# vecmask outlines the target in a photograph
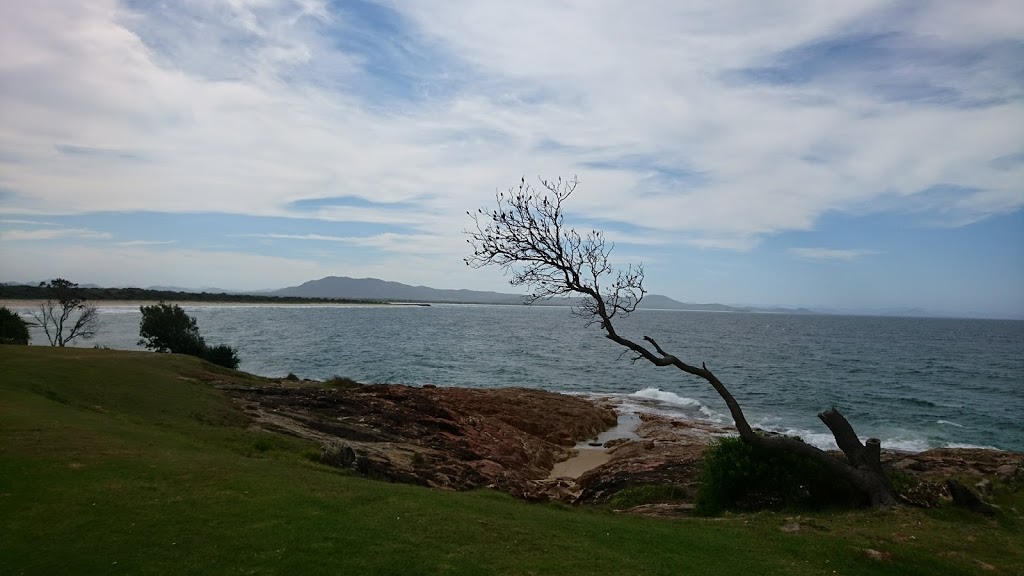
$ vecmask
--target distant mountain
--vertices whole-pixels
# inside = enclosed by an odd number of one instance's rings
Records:
[[[873,316],[920,318],[945,318],[954,317],[957,315],[931,311],[917,307],[912,308],[817,308],[814,310],[818,313],[840,315]]]
[[[332,276],[306,282],[298,286],[286,288],[268,293],[279,296],[333,298],[363,300],[414,302],[492,304],[524,304],[525,295],[485,291],[438,289],[422,286],[416,286],[370,278],[359,279]],[[766,308],[762,309],[730,306],[719,304],[698,304],[681,302],[665,296],[649,294],[644,297],[638,308],[645,309],[734,312],[814,313],[804,309]],[[569,306],[579,303],[579,298],[571,298],[537,302],[541,305]]]
[[[416,286],[370,278],[358,279],[332,276],[316,280],[309,281],[297,286],[270,292],[274,295],[287,296],[335,298],[361,300],[456,303],[501,304],[523,304],[525,297],[521,295],[482,291],[438,289],[422,286]]]
[[[214,293],[219,294],[223,293],[228,294],[247,294],[256,292],[233,290],[228,290],[216,287],[204,286],[199,288],[164,285],[154,285],[146,288],[147,290],[176,292],[197,293]]]
[[[680,302],[666,296],[648,294],[642,299],[638,307],[640,309],[682,310],[697,311],[736,312],[744,312],[749,310],[743,308],[735,307],[719,304],[704,304],[686,303]]]

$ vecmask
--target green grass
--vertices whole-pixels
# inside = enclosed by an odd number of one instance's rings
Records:
[[[105,350],[2,346],[0,350],[0,574],[833,574],[1024,574],[1024,544],[1019,513],[1024,507],[1020,494],[1003,496],[1004,516],[991,520],[952,509],[872,511],[793,516],[770,513],[670,520],[623,516],[607,511],[525,503],[492,491],[452,493],[366,480],[310,461],[317,447],[299,440],[247,428],[247,420],[209,381],[260,383],[260,379],[182,356]],[[862,551],[868,548],[892,554],[886,562],[868,559]],[[779,529],[795,521],[803,528],[794,534]]]

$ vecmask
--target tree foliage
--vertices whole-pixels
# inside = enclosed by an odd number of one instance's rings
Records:
[[[36,322],[43,330],[51,346],[63,347],[76,338],[89,339],[95,336],[99,323],[98,309],[88,303],[77,284],[61,278],[57,278],[46,282],[39,283],[39,287],[43,289],[47,299],[40,306],[38,310],[31,313]]]
[[[169,301],[216,302],[275,303],[379,303],[379,301],[371,300],[336,298],[281,296],[232,293],[188,292],[184,291],[158,290],[128,287],[111,288],[107,287],[78,287],[79,295],[92,302],[107,301]],[[33,300],[48,297],[44,289],[38,286],[0,284],[0,300]]]
[[[11,310],[4,306],[0,308],[0,344],[28,345],[30,338],[30,334],[28,324],[18,313]]]
[[[226,345],[218,345],[205,348],[201,357],[210,362],[233,369],[237,368],[240,362],[236,350]]]
[[[784,509],[789,508],[816,509],[853,506],[861,503],[861,495],[847,482],[832,475],[814,460],[788,452],[767,449],[743,442],[739,437],[721,438],[703,454],[701,481],[695,504],[698,512],[709,515],[728,510]]]
[[[201,336],[195,319],[187,314],[180,306],[161,302],[157,304],[146,306],[139,306],[142,317],[140,324],[140,339],[138,343],[154,351],[164,353],[168,352],[200,356],[206,347],[205,342]]]
[[[143,345],[148,349],[163,353],[169,352],[197,356],[219,365],[234,369],[239,365],[240,361],[235,350],[227,345],[208,346],[201,335],[195,318],[188,315],[179,305],[161,302],[150,306],[140,306],[141,313],[139,345]]]
[[[742,442],[767,450],[785,452],[815,460],[831,474],[845,479],[861,491],[873,505],[891,505],[896,503],[895,495],[879,463],[879,440],[871,439],[863,445],[847,420],[834,408],[820,413],[819,418],[829,427],[846,457],[845,461],[797,439],[760,434],[751,427],[742,409],[729,390],[705,364],[693,365],[666,351],[649,335],[640,342],[627,338],[617,332],[614,322],[631,314],[645,295],[643,266],[618,270],[609,264],[609,259],[613,246],[607,243],[602,232],[593,230],[583,236],[565,224],[563,204],[577,188],[578,180],[540,181],[541,187],[535,188],[523,178],[517,188],[496,195],[497,208],[466,213],[472,218],[474,226],[466,231],[474,254],[464,260],[471,267],[497,266],[510,275],[510,284],[526,286],[531,290],[528,302],[555,297],[574,295],[582,297],[582,303],[574,311],[602,329],[606,337],[632,353],[632,361],[645,360],[658,367],[673,367],[683,372],[703,379],[712,386],[728,407]]]

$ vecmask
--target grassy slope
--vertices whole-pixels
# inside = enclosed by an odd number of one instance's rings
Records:
[[[315,447],[287,437],[245,429],[245,419],[207,380],[256,380],[248,375],[216,368],[192,358],[135,352],[4,346],[0,356],[0,574],[190,574],[739,574],[1024,574],[1024,547],[1019,516],[1013,513],[994,521],[954,511],[928,512],[917,510],[804,515],[798,534],[781,531],[789,516],[767,513],[711,519],[664,520],[621,516],[606,511],[524,503],[494,492],[451,493],[366,480],[309,461],[302,455]],[[869,560],[861,553],[866,547],[893,554],[889,561]]]

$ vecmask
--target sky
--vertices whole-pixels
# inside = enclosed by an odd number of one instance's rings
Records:
[[[291,0],[41,0],[0,3],[0,282],[34,282],[59,276],[84,284],[261,290],[286,287],[329,275],[378,278],[419,285],[514,292],[499,269],[466,268],[468,211],[493,206],[495,193],[529,180],[577,177],[580,185],[565,206],[568,225],[605,230],[617,265],[644,263],[647,290],[683,301],[875,311],[917,308],[954,315],[1024,317],[1024,12],[1017,1],[750,1],[460,0],[402,2]]]

